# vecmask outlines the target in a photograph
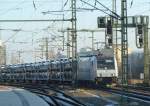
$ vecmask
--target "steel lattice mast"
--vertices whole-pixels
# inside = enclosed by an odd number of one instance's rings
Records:
[[[77,84],[77,72],[78,68],[76,67],[78,67],[77,58],[77,29],[76,20],[77,22],[76,13],[76,0],[71,0],[72,17],[71,20],[72,26],[71,30],[72,44],[72,56],[73,60],[77,60],[73,62],[73,84]]]
[[[76,23],[76,19],[77,21],[76,16],[76,0],[72,0],[71,2],[72,14],[72,20],[71,18],[72,25],[72,29],[71,33],[72,39],[72,56],[73,58],[77,58],[77,33],[76,28],[77,30],[76,25],[77,27]]]
[[[128,25],[127,20],[127,0],[122,0],[121,3],[121,49],[122,63],[122,83],[123,85],[126,84],[124,85],[128,84],[128,42],[127,27],[127,23]]]

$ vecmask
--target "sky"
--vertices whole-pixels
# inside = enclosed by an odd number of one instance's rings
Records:
[[[10,63],[10,59],[12,54],[18,55],[18,51],[26,51],[21,53],[21,58],[22,60],[23,58],[24,62],[30,62],[35,61],[34,57],[36,55],[32,51],[38,50],[41,48],[39,46],[43,44],[42,36],[43,37],[49,37],[51,42],[48,44],[53,45],[62,45],[62,39],[57,36],[62,36],[62,33],[61,33],[57,31],[61,29],[65,29],[72,26],[70,22],[40,22],[36,23],[34,22],[30,23],[26,22],[19,23],[15,22],[17,23],[0,23],[0,28],[3,29],[8,29],[6,30],[0,30],[0,35],[2,40],[7,47],[7,55],[8,63]],[[63,19],[63,14],[65,19],[70,19],[71,17],[71,13],[70,11],[57,13],[51,12],[48,13],[47,11],[55,11],[70,10],[70,0],[67,3],[66,0],[16,0],[0,0],[0,19]],[[105,16],[107,15],[100,11],[78,11],[77,14],[77,29],[97,29],[97,17],[101,16]],[[128,16],[139,15],[149,15],[150,13],[150,1],[148,0],[133,0],[133,4],[131,5],[132,0],[128,0]],[[90,40],[91,33],[87,32],[85,33],[78,33],[78,50],[79,52],[80,48],[87,47],[91,47],[91,38]],[[138,50],[135,46],[135,29],[133,28],[128,30],[129,42],[129,47],[136,51]],[[97,32],[94,34],[96,41],[104,41],[105,32]],[[112,9],[112,0],[98,0],[110,9]],[[92,8],[83,3],[79,0],[77,0],[77,8]],[[117,2],[117,14],[120,15],[120,1],[122,0],[116,0]],[[84,0],[94,5],[94,0]],[[62,46],[57,47],[52,48],[57,52],[58,48],[62,48]],[[12,29],[21,29],[24,31],[12,31]],[[101,9],[105,9],[103,7],[97,4],[96,5],[96,6]],[[14,43],[16,42],[25,42],[23,43]],[[43,12],[47,12],[47,14],[43,14]],[[55,38],[56,36],[56,40],[52,39],[53,38]],[[60,51],[65,54],[66,52]],[[40,53],[36,53],[38,56],[39,54]]]

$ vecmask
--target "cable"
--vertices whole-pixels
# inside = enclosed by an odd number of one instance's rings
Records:
[[[16,31],[16,33],[11,36],[5,41],[2,43],[6,43],[15,36],[21,31]]]
[[[1,31],[12,31],[16,32],[17,31],[24,32],[28,32],[31,33],[29,32],[34,33],[34,31],[19,29],[8,29],[0,28]],[[42,30],[42,29],[41,28],[41,30]],[[35,33],[36,33],[36,32],[35,31]]]
[[[119,17],[120,17],[118,14],[111,10],[107,7],[97,0],[95,0],[95,1],[105,8],[116,16]]]
[[[35,4],[35,1],[33,0],[33,6],[36,11],[37,9],[37,8]]]
[[[73,10],[60,10],[56,11],[52,11],[40,12],[45,15],[47,14],[58,15],[63,15],[61,14],[54,14],[57,13],[70,12]],[[90,11],[96,11],[98,9],[92,8],[82,8],[80,7],[76,9],[77,12],[81,12]],[[108,10],[104,10],[102,11],[106,11]]]
[[[85,4],[86,3],[82,3],[82,7],[81,5],[82,8]],[[87,2],[91,1],[89,0],[87,1],[85,2]]]
[[[65,4],[64,2],[64,7],[67,5],[68,1],[69,0],[66,0]]]
[[[96,0],[94,2],[94,6],[98,5],[97,4]]]
[[[113,18],[118,19],[120,19],[120,16],[119,15],[115,15],[115,16],[111,14],[110,14],[105,11],[94,6],[93,5],[82,0],[79,0],[82,2],[98,10],[108,15]],[[119,17],[118,18],[118,16],[119,16]]]
[[[135,0],[132,0],[130,6],[130,8],[132,8],[133,2]]]
[[[15,30],[12,30],[17,32],[11,36],[5,41],[2,43],[6,43],[13,38],[21,31],[25,24],[25,22],[24,22],[19,29]],[[32,15],[34,14],[30,14]],[[26,0],[24,0],[24,1],[25,1]],[[31,17],[32,17],[33,16],[31,16]]]
[[[5,40],[4,43],[7,43],[8,42],[18,34],[18,33],[26,31],[22,29],[23,25],[18,29],[0,29],[2,30],[6,30],[15,31],[15,33]],[[57,24],[53,24],[56,22],[51,23],[54,25],[55,25]],[[24,42],[20,42],[21,43],[26,43]],[[37,8],[36,5],[35,7]],[[25,41],[24,39],[23,41]],[[26,41],[28,41],[27,39]],[[35,3],[35,2],[34,1],[34,3]],[[16,6],[17,6],[17,5],[16,4]],[[8,10],[8,12],[9,12],[9,11]],[[19,42],[18,42],[18,43],[19,43]]]

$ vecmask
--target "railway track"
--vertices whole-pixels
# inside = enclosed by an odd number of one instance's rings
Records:
[[[131,90],[136,90],[146,93],[150,93],[150,87],[135,86],[129,85],[128,84],[128,88],[133,89]]]
[[[5,85],[13,86],[25,89],[36,94],[41,98],[45,100],[47,103],[51,105],[48,100],[43,96],[45,96],[52,100],[53,101],[53,105],[51,106],[55,105],[53,106],[60,106],[59,104],[60,100],[61,102],[65,102],[71,106],[86,106],[82,101],[82,104],[80,100],[80,102],[76,99],[73,97],[67,95],[62,91],[69,89],[67,90],[74,89],[70,86],[66,86],[68,87],[63,88],[59,86],[55,87],[57,86],[52,86],[51,84],[51,86],[46,84],[42,84],[34,85],[34,86],[30,84],[7,84]],[[116,87],[114,88],[100,88],[98,89],[92,88],[94,90],[107,92],[112,94],[116,94],[121,96],[134,99],[143,101],[149,103],[150,103],[150,92],[148,93],[143,92],[139,92],[139,90],[128,89],[126,92],[126,90],[122,90],[120,87]],[[86,89],[90,89],[91,88],[86,88]]]
[[[127,88],[135,90],[140,90],[144,92],[150,92],[150,87],[141,86],[133,85],[129,85],[127,86],[123,86],[125,88]],[[122,87],[121,85],[117,85],[118,88],[121,88]]]
[[[150,102],[150,92],[147,93],[143,92],[140,91],[139,93],[139,90],[137,90],[129,89],[129,87],[126,91],[125,89],[123,90],[120,88],[108,88],[106,89],[102,89],[108,92],[117,94],[129,97],[136,98],[141,100],[148,101]]]
[[[65,103],[65,106],[86,106],[86,105],[80,102],[74,98],[70,96],[69,96],[62,91],[62,89],[59,89],[59,87],[49,86],[45,84],[39,85],[33,85],[35,86],[28,84],[2,84],[5,85],[15,87],[21,88],[31,92],[35,94],[44,100],[45,102],[51,106],[63,106]]]
[[[92,87],[91,89],[100,90],[107,92],[116,94],[124,96],[131,98],[139,99],[143,101],[148,101],[150,104],[150,87],[146,87],[136,86],[127,86],[127,89],[126,87],[122,87],[125,89],[122,90],[121,86],[113,87],[109,87],[109,88],[105,86],[104,88],[104,86],[101,88],[97,87],[99,88]]]

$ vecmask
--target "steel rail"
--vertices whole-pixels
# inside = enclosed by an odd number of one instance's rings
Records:
[[[8,83],[6,83],[2,84],[1,82],[1,85],[5,85],[12,86],[24,89],[33,93],[49,97],[53,102],[54,99],[54,104],[55,102],[56,106],[61,106],[57,104],[59,104],[57,101],[57,100],[65,102],[74,106],[86,106],[86,105],[80,102],[74,98],[66,94],[57,88],[52,86],[49,86],[46,84],[33,85],[29,84],[20,84],[12,83],[14,84],[10,83],[12,84]],[[49,91],[52,91],[56,94],[60,94],[66,98],[66,99],[59,97],[58,97],[54,95],[49,95]],[[46,102],[50,105],[50,102],[49,104],[47,100]]]
[[[140,90],[144,92],[149,92],[150,94],[150,87],[138,86],[129,85],[127,86],[123,86],[124,88],[127,87],[130,89],[136,90]],[[121,85],[117,85],[117,87],[121,87]]]
[[[66,98],[68,98],[66,99],[53,95],[54,96],[49,95],[47,90],[43,87],[39,87],[38,90],[40,91],[33,91],[38,89],[36,88],[38,87],[34,88],[33,89],[33,85],[31,88],[26,88],[25,86],[24,90],[25,89],[36,94],[39,94],[47,96],[52,98],[56,101],[59,100],[67,103],[75,106],[87,106],[83,104],[76,100],[71,98],[70,96],[65,96],[67,95],[61,92],[61,91],[50,89],[51,90],[57,93],[61,94]],[[66,100],[68,99],[69,99],[70,100]]]
[[[137,92],[139,91],[135,91],[133,92],[134,91],[129,91],[129,88],[128,91],[123,90],[121,89],[107,88],[102,90],[104,90],[104,91],[117,94],[129,97],[131,97],[139,99],[146,101],[150,101],[150,95],[142,93]]]

